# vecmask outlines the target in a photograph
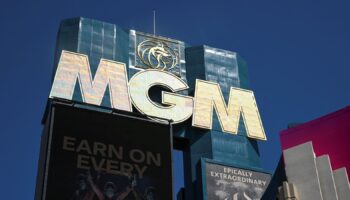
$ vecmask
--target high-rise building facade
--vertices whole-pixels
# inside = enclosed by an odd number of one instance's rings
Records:
[[[180,79],[188,86],[187,90],[179,92],[180,95],[196,96],[197,78],[212,83],[221,87],[223,102],[236,101],[230,100],[233,86],[236,91],[249,94],[249,81],[246,63],[236,52],[205,46],[192,46],[182,41],[140,32],[134,30],[124,29],[113,24],[80,17],[62,21],[58,32],[54,65],[54,79],[56,79],[59,64],[66,65],[62,60],[64,51],[74,52],[65,62],[70,63],[69,59],[75,58],[76,66],[83,66],[84,58],[88,58],[88,79],[93,82],[103,60],[108,60],[125,65],[128,82],[136,75],[146,70],[155,70],[164,71]],[[258,110],[248,110],[244,116],[243,111],[238,109],[238,131],[233,134],[223,130],[223,126],[228,123],[224,119],[220,119],[220,113],[214,111],[210,119],[211,127],[206,129],[191,126],[188,121],[173,126],[173,147],[183,151],[184,159],[185,187],[179,197],[186,199],[256,199],[261,198],[271,179],[271,175],[260,167],[259,152],[256,138],[252,137],[253,130],[262,126]],[[78,103],[84,103],[89,94],[83,94],[81,83],[76,83],[71,100]],[[112,107],[112,101],[111,84],[109,83],[99,106],[106,108]],[[159,96],[164,87],[157,87],[145,95],[160,104],[162,103]],[[247,124],[254,115],[258,116],[251,130],[247,130]],[[68,65],[66,75],[73,75]],[[203,91],[210,96],[213,91],[207,90]],[[57,91],[63,91],[61,82]],[[74,77],[78,82],[83,77]],[[223,113],[234,112],[223,109]],[[254,96],[247,96],[252,99],[255,103]],[[218,109],[213,103],[211,107]],[[264,137],[258,139],[266,139],[264,131]]]

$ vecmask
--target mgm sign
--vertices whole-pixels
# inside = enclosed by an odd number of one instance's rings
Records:
[[[267,140],[263,127],[254,95],[252,91],[231,87],[228,104],[226,104],[221,90],[219,84],[212,82],[197,79],[196,82],[194,97],[178,94],[178,92],[188,89],[188,85],[181,79],[175,75],[163,69],[167,69],[175,64],[174,58],[167,58],[171,53],[166,52],[167,48],[157,46],[141,52],[141,58],[147,57],[150,59],[146,63],[152,62],[156,67],[138,72],[128,81],[126,67],[124,63],[103,59],[101,59],[94,78],[92,77],[89,63],[86,55],[65,51],[62,52],[54,79],[51,91],[50,98],[60,98],[72,100],[74,89],[77,81],[79,85],[83,102],[100,106],[108,85],[111,105],[111,108],[131,112],[133,111],[132,104],[140,112],[150,117],[154,117],[172,120],[174,124],[183,122],[192,116],[192,126],[207,129],[212,129],[212,122],[213,110],[215,110],[220,122],[222,131],[233,134],[237,134],[240,116],[243,116],[244,122],[248,137],[263,140]],[[148,93],[150,88],[157,85],[162,86],[170,90],[171,92],[162,91],[162,105],[151,100]],[[159,59],[156,64],[153,63],[155,59]]]

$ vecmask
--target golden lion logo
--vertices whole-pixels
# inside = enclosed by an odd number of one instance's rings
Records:
[[[178,54],[171,48],[165,43],[161,41],[147,40],[145,40],[138,45],[137,49],[137,53],[139,58],[142,62],[144,64],[149,67],[154,69],[165,70],[169,70],[175,67],[178,63]]]

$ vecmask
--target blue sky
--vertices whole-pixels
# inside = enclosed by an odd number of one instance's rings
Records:
[[[260,143],[263,167],[270,170],[274,169],[280,154],[279,131],[283,129],[291,122],[304,122],[349,105],[350,97],[349,90],[350,58],[350,0],[325,1],[297,0],[268,0],[190,1],[181,0],[177,1],[89,1],[67,0],[55,1],[41,0],[27,1],[3,0],[0,4],[0,52],[1,60],[0,73],[1,107],[0,123],[1,127],[0,136],[0,178],[0,190],[4,199],[33,199],[40,142],[41,127],[40,122],[49,92],[56,36],[60,20],[73,17],[80,16],[96,19],[116,24],[122,27],[134,29],[145,32],[152,32],[152,10],[157,9],[157,34],[184,41],[193,45],[203,44],[237,52],[247,61],[251,86],[255,93],[269,141]]]

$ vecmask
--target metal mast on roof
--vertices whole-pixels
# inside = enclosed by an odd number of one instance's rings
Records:
[[[156,12],[157,11],[153,10],[153,34],[155,37],[156,23]]]

